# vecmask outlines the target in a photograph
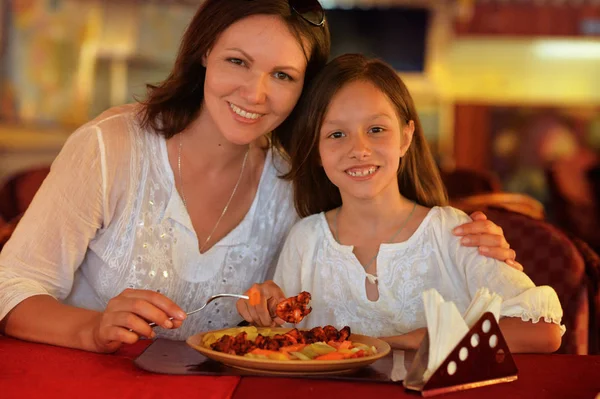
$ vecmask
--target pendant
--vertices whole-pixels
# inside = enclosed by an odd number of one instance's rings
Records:
[[[366,276],[368,280],[371,284],[375,284],[377,282],[378,278],[375,276],[369,273],[366,273]]]

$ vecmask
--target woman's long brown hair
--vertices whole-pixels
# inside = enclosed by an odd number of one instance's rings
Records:
[[[320,163],[319,146],[319,139],[321,127],[330,103],[337,92],[348,83],[355,81],[366,81],[372,83],[384,93],[395,106],[400,122],[404,124],[412,120],[415,126],[412,142],[400,163],[398,174],[399,189],[403,196],[427,207],[447,204],[447,195],[437,168],[427,142],[410,93],[397,73],[388,64],[376,59],[370,59],[358,54],[346,54],[331,61],[312,82],[303,95],[297,107],[297,112],[294,118],[291,139],[288,150],[291,160],[291,171],[284,176],[293,182],[296,210],[302,217],[336,208],[342,205],[340,191],[328,178]]]
[[[143,105],[139,116],[140,122],[143,127],[169,138],[184,130],[198,115],[203,101],[206,69],[203,65],[203,58],[213,46],[221,33],[234,23],[252,15],[273,15],[281,17],[303,48],[304,40],[308,43],[307,66],[304,84],[308,84],[326,63],[329,56],[330,46],[330,38],[327,24],[317,27],[310,24],[291,11],[287,0],[262,0],[258,1],[238,0],[206,0],[199,8],[183,36],[178,55],[170,75],[161,83],[157,85],[147,84],[147,99],[140,101]],[[275,145],[285,147],[289,141],[289,129],[277,128],[271,138]]]

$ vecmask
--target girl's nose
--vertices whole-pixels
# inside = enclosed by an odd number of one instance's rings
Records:
[[[368,139],[361,134],[356,134],[358,135],[354,135],[354,139],[352,140],[351,147],[350,157],[358,159],[364,159],[371,155],[371,150],[369,144]]]
[[[264,75],[259,75],[250,80],[242,87],[241,94],[244,99],[250,104],[261,104],[265,102],[267,98],[268,88],[268,76]]]

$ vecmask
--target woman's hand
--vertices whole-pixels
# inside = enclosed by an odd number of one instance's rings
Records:
[[[149,322],[153,322],[162,327],[170,329],[180,327],[186,316],[185,312],[171,300],[162,294],[148,290],[127,289],[119,295],[110,300],[105,310],[96,318],[92,329],[93,339],[98,352],[112,352],[116,350],[124,343],[131,344],[136,342],[141,336],[151,338],[155,336],[153,329],[149,326]],[[168,320],[172,316],[173,320]]]
[[[286,298],[280,287],[270,280],[260,284],[255,284],[244,294],[250,296],[249,300],[241,299],[237,301],[236,306],[239,313],[245,320],[252,324],[259,326],[268,326],[270,327],[283,324],[283,320],[275,315],[277,304]]]
[[[470,247],[478,247],[480,253],[485,256],[497,259],[506,263],[510,266],[522,272],[523,266],[515,260],[517,254],[510,247],[504,236],[502,228],[486,218],[488,217],[482,212],[476,211],[469,216],[474,220],[457,227],[453,230],[453,234],[464,237],[460,240],[462,245]]]

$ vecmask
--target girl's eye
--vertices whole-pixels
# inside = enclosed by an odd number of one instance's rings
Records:
[[[370,129],[369,132],[374,133],[380,133],[384,131],[385,130],[381,127],[374,127]]]
[[[245,65],[245,62],[242,60],[238,58],[228,58],[227,61],[233,64],[243,66]]]
[[[343,132],[339,131],[335,132],[333,132],[333,133],[329,135],[329,137],[337,139],[340,138],[345,137],[345,134]]]
[[[274,75],[275,78],[281,80],[287,80],[292,81],[293,79],[291,76],[283,72],[275,72]]]

